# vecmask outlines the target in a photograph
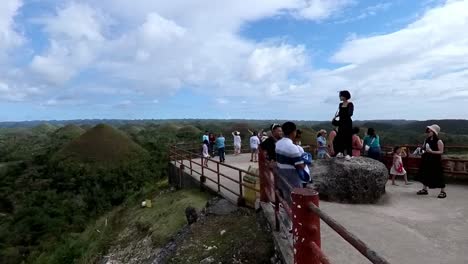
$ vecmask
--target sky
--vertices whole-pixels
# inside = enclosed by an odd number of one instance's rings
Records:
[[[339,103],[339,90],[350,90],[355,108],[354,120],[385,119],[424,119],[468,118],[468,0],[365,0],[253,0],[249,1],[229,0],[160,0],[2,0],[0,11],[0,121],[91,119],[166,119],[171,118],[331,120]]]

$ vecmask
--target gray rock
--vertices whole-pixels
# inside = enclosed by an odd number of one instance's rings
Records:
[[[320,194],[320,198],[324,200],[348,203],[376,203],[385,193],[385,185],[388,179],[389,175],[388,171],[384,164],[378,161],[364,157],[353,157],[349,162],[344,159],[335,158],[327,160],[318,160],[314,162],[310,172],[314,181],[312,185]]]
[[[218,215],[228,215],[238,210],[238,207],[225,199],[223,199],[211,204],[207,209],[207,214]]]
[[[188,224],[190,225],[196,222],[197,222],[198,218],[198,214],[195,208],[189,206],[185,209],[185,213]]]

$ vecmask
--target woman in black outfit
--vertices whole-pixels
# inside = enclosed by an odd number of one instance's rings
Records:
[[[346,154],[347,160],[352,154],[352,143],[353,129],[352,116],[354,111],[354,107],[353,103],[348,101],[351,99],[351,95],[349,91],[340,91],[339,95],[341,102],[339,105],[339,113],[338,111],[339,121],[338,132],[335,139],[336,143],[335,153],[338,153],[336,157],[342,157]]]
[[[442,155],[444,151],[444,143],[437,137],[440,131],[440,127],[434,124],[426,128],[427,137],[423,144],[422,149],[426,152],[422,153],[421,162],[419,173],[416,179],[424,185],[423,189],[417,192],[418,195],[428,195],[428,188],[432,189],[437,188],[441,188],[441,191],[437,198],[446,198],[445,186],[445,181],[443,173],[442,160]]]

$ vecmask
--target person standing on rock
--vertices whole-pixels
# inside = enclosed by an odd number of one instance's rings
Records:
[[[367,134],[364,138],[364,143],[365,149],[367,152],[367,156],[372,159],[380,161],[381,159],[381,150],[380,139],[378,135],[376,133],[374,128],[368,128],[368,130]]]
[[[276,155],[275,146],[276,142],[282,138],[283,137],[283,133],[281,125],[273,123],[270,127],[271,132],[271,136],[261,143],[260,146],[263,150],[267,152],[267,160],[272,161],[276,161]]]
[[[219,159],[221,163],[225,162],[225,139],[222,133],[220,133],[216,140],[216,146],[218,150]]]
[[[334,144],[335,146],[335,140],[337,133],[337,127],[335,127],[330,133],[328,139],[328,150],[331,157],[332,155],[332,157],[336,156]]]
[[[437,198],[446,198],[445,186],[445,179],[443,174],[442,159],[442,155],[444,152],[444,143],[439,139],[440,127],[435,124],[427,127],[426,130],[427,137],[422,147],[425,151],[422,155],[421,159],[421,163],[419,173],[416,179],[423,184],[423,189],[417,192],[418,195],[428,195],[428,188],[432,189],[435,188],[440,188],[441,190]]]
[[[363,141],[359,136],[360,129],[358,127],[354,127],[353,130],[352,144],[353,150],[352,149],[353,156],[361,156],[361,154],[363,146]]]
[[[340,91],[339,95],[341,102],[339,105],[338,116],[339,117],[338,124],[338,132],[336,137],[334,140],[336,141],[335,150],[339,159],[345,157],[348,161],[352,155],[352,131],[353,125],[352,118],[354,111],[354,107],[353,103],[349,101],[351,98],[350,92],[345,90],[346,91]]]
[[[285,122],[282,126],[284,137],[276,143],[276,159],[278,168],[278,172],[280,179],[277,180],[278,186],[284,198],[289,202],[291,202],[291,191],[290,187],[295,188],[299,188],[303,187],[303,182],[308,183],[299,177],[298,171],[304,171],[305,164],[302,158],[302,154],[298,148],[294,143],[294,140],[296,136],[297,126],[292,122]]]

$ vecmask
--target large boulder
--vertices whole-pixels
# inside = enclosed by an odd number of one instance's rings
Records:
[[[328,160],[320,160],[314,161],[311,171],[312,176],[314,181],[313,186],[319,193],[321,199],[329,201],[348,203],[376,203],[385,193],[385,186],[389,176],[388,171],[384,164],[375,160],[364,157],[353,157],[349,162],[344,159],[333,158]]]

